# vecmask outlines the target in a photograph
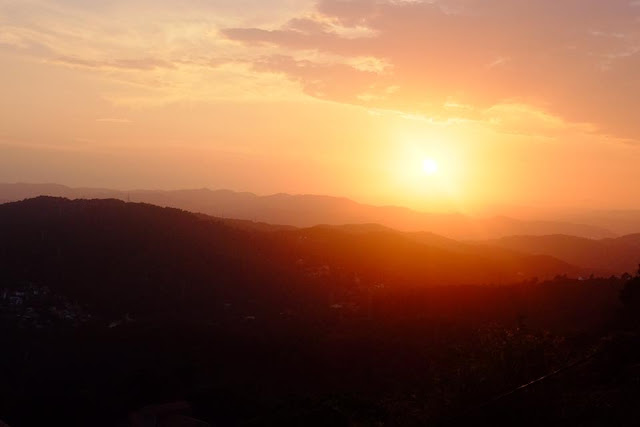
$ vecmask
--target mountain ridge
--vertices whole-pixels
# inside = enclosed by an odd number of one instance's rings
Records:
[[[531,236],[513,236],[482,242],[483,245],[517,251],[523,253],[549,255],[572,264],[614,271],[618,274],[627,273],[634,273],[637,269],[640,262],[640,232],[615,238],[595,239],[586,239],[580,237],[565,235]]]
[[[375,206],[362,204],[347,198],[330,196],[278,194],[260,196],[253,193],[228,190],[195,189],[187,190],[139,190],[125,191],[100,188],[73,188],[58,184],[18,184],[0,184],[0,200],[17,201],[42,195],[74,199],[85,198],[110,198],[154,204],[160,206],[172,207],[214,216],[299,227],[309,227],[321,224],[335,225],[375,223],[405,232],[430,232],[457,240],[485,240],[514,235],[544,235],[561,233],[590,238],[616,237],[616,234],[603,227],[557,221],[524,221],[512,218],[496,216],[491,218],[477,219],[457,213],[426,213],[399,206]]]
[[[326,265],[344,277],[359,276],[373,283],[384,278],[389,284],[419,286],[453,284],[511,283],[535,277],[553,277],[559,274],[581,275],[593,270],[577,267],[550,256],[522,254],[503,250],[490,253],[470,245],[460,244],[463,250],[418,242],[406,233],[382,230],[357,233],[319,226],[302,229],[277,229],[267,230],[240,228],[225,223],[225,219],[207,218],[185,211],[146,204],[124,202],[112,199],[78,200],[41,196],[37,198],[0,205],[0,236],[4,253],[16,258],[15,262],[23,262],[18,256],[21,250],[27,250],[24,255],[33,258],[32,252],[42,245],[45,249],[43,257],[56,265],[63,262],[71,267],[76,262],[72,256],[61,256],[58,248],[69,247],[68,252],[87,259],[99,269],[104,269],[102,258],[115,261],[112,271],[145,270],[145,265],[157,266],[166,263],[168,254],[174,254],[182,264],[177,265],[188,275],[199,274],[215,277],[217,271],[226,272],[232,284],[236,274],[240,277],[274,267],[296,274],[298,261],[303,260],[305,265],[321,268]],[[130,259],[118,260],[115,254],[122,251],[141,259],[138,265]],[[227,265],[237,265],[237,274],[227,272]],[[208,262],[187,268],[200,258]],[[15,254],[11,247],[22,248]],[[110,246],[115,253],[105,252]],[[275,273],[264,277],[280,277]],[[38,257],[37,264],[45,262]]]

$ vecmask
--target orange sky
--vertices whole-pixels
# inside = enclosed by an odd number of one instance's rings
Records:
[[[640,119],[640,2],[627,0],[316,0],[115,0],[110,2],[81,0],[0,0],[0,182],[55,182],[75,186],[101,186],[119,188],[227,188],[264,194],[278,192],[333,194],[375,204],[400,204],[422,209],[473,211],[496,205],[611,207],[640,207]],[[438,173],[423,173],[425,158],[438,162]]]

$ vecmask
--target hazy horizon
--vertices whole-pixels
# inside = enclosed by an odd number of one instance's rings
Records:
[[[479,206],[466,210],[457,210],[455,206],[415,207],[405,204],[379,203],[342,195],[324,193],[294,192],[279,191],[269,192],[261,192],[244,189],[226,188],[209,186],[191,187],[140,187],[73,185],[57,182],[29,182],[25,181],[7,182],[0,181],[0,185],[53,186],[60,186],[75,190],[97,190],[114,191],[123,193],[134,192],[168,192],[197,191],[204,190],[214,192],[222,191],[243,194],[250,194],[258,197],[285,196],[308,196],[333,199],[342,199],[362,205],[383,208],[387,207],[404,208],[420,213],[449,214],[461,214],[472,217],[481,217],[504,216],[519,219],[550,219],[554,217],[573,213],[596,212],[620,212],[640,210],[640,206],[612,206],[604,208],[598,208],[590,204],[571,206],[556,205],[544,206],[510,204],[506,203],[500,204]]]

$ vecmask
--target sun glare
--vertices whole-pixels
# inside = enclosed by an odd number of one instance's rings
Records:
[[[425,174],[429,175],[433,175],[437,173],[439,169],[438,163],[433,159],[432,158],[428,158],[423,161],[423,170]]]

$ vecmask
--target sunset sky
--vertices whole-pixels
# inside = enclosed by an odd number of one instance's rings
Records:
[[[609,208],[640,207],[640,17],[640,0],[129,0],[0,0],[0,182],[54,182],[74,186],[98,186],[125,189],[224,188],[266,194],[281,192],[337,195],[372,204],[400,204],[423,210],[456,210],[469,213],[500,205]]]

